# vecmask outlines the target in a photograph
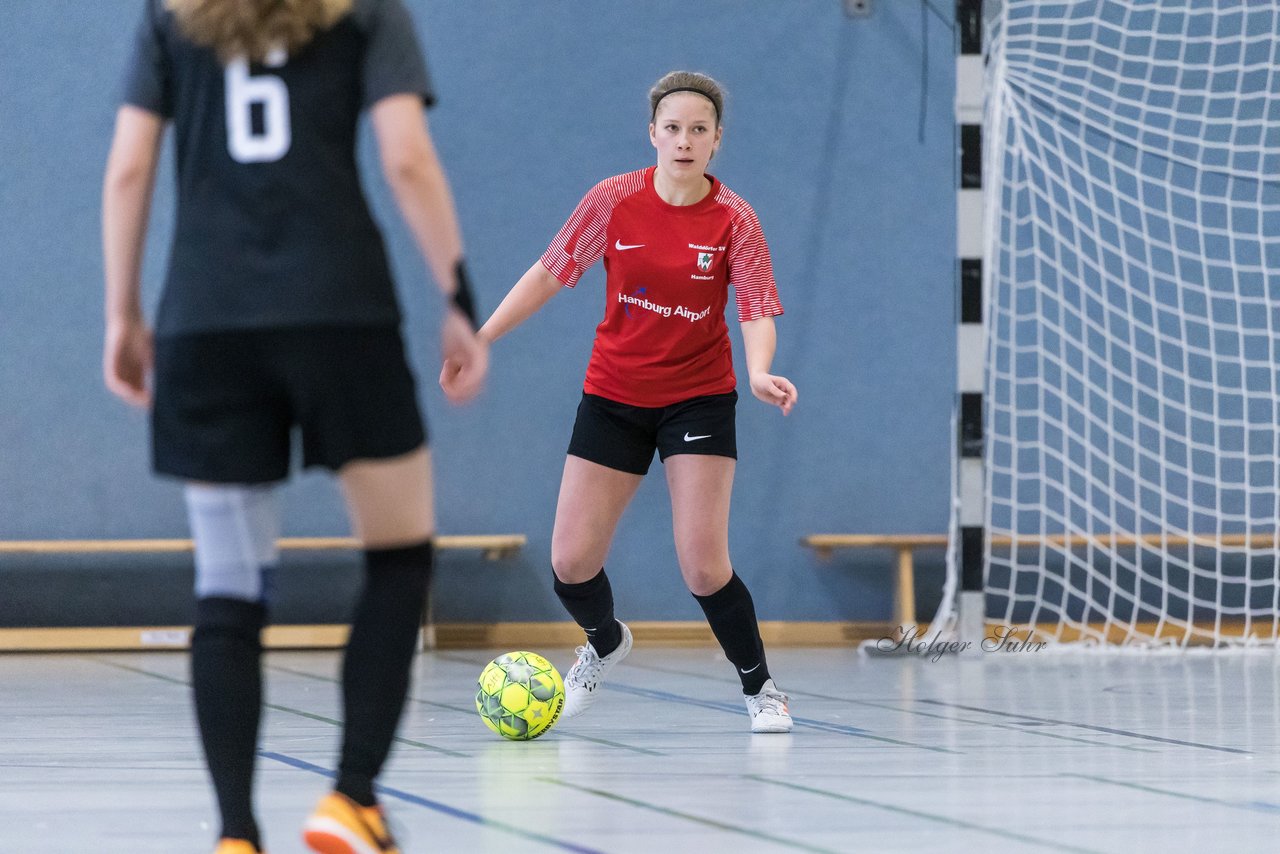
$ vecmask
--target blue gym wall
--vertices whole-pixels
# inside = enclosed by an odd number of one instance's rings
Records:
[[[943,532],[947,526],[954,364],[954,66],[949,7],[927,0],[877,0],[868,19],[846,18],[840,0],[666,0],[621,4],[527,0],[522,3],[409,0],[441,98],[430,125],[453,184],[480,303],[489,310],[543,250],[583,193],[599,179],[654,162],[646,134],[648,85],[670,68],[703,69],[729,88],[724,145],[712,171],[753,205],[770,240],[783,304],[775,369],[798,385],[800,404],[788,419],[754,400],[743,382],[731,546],[736,568],[751,586],[763,620],[872,620],[890,617],[889,556],[847,551],[824,565],[796,543],[811,532]],[[108,395],[101,382],[100,187],[122,72],[141,0],[5,0],[0,5],[0,399],[0,539],[174,537],[187,535],[180,489],[149,474],[145,418]],[[435,383],[438,298],[396,215],[367,139],[363,151],[370,197],[389,237],[436,458],[439,529],[444,533],[526,533],[530,544],[518,558],[496,564],[458,552],[445,557],[438,575],[437,620],[563,620],[550,586],[549,543],[560,470],[604,289],[600,266],[493,349],[491,379],[482,400],[462,410],[447,406]],[[656,462],[615,539],[609,567],[623,619],[701,620],[677,573],[663,471]],[[308,472],[285,489],[286,535],[328,535],[346,532],[338,493],[324,476]],[[143,289],[154,308],[171,230],[172,170],[166,154],[155,202]],[[71,559],[27,563],[0,561],[0,602],[32,601],[36,573],[24,572],[22,598],[4,568],[59,572]],[[139,559],[94,559],[104,597],[134,576]],[[731,322],[739,367],[742,342]],[[168,558],[177,574],[187,560]]]

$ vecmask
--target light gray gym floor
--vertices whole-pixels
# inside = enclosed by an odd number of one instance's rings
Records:
[[[530,743],[504,742],[485,728],[473,709],[474,681],[484,663],[502,650],[426,653],[420,658],[409,708],[382,790],[405,852],[845,852],[948,851],[1240,852],[1274,850],[1280,837],[1280,659],[1274,655],[1106,656],[1006,653],[937,661],[867,659],[851,649],[776,649],[769,663],[797,718],[793,735],[751,735],[732,669],[712,650],[639,648],[617,669],[595,709]],[[189,708],[185,653],[0,655],[0,852],[10,854],[208,853],[217,828]],[[258,779],[259,808],[271,854],[303,851],[297,831],[334,769],[338,724],[337,653],[288,651],[267,656],[268,702]],[[564,672],[573,652],[542,649]]]

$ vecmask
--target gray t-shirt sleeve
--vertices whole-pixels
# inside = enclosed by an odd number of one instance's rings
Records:
[[[172,116],[173,108],[172,88],[168,60],[165,54],[163,42],[163,27],[154,0],[144,0],[144,8],[135,36],[132,54],[125,74],[122,101],[168,118]]]
[[[421,97],[425,106],[433,106],[436,99],[411,16],[401,0],[373,0],[365,27],[367,41],[363,63],[363,106],[367,108],[383,98],[395,94],[415,94]]]

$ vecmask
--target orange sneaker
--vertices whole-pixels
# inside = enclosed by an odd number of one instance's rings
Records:
[[[341,794],[334,792],[324,797],[304,824],[303,840],[312,850],[321,854],[400,854],[400,850],[386,827],[384,815],[380,807],[363,807]]]
[[[219,842],[218,846],[215,850],[214,854],[266,854],[262,852],[249,841],[238,839],[223,838]]]

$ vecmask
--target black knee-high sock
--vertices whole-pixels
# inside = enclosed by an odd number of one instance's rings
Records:
[[[342,671],[345,718],[339,774],[335,789],[363,806],[376,804],[373,785],[390,751],[409,687],[411,664],[423,618],[433,562],[433,545],[429,542],[406,547],[366,550],[366,583],[356,606]]]
[[[263,604],[229,598],[211,597],[198,600],[194,634],[191,643],[191,671],[196,714],[204,752],[220,809],[223,837],[246,839],[259,847],[261,842],[252,807],[252,785],[262,700],[261,653],[260,635],[267,616]]]
[[[579,626],[583,628],[593,649],[602,657],[609,655],[620,645],[622,638],[621,629],[614,616],[614,602],[609,580],[603,568],[597,575],[585,582],[570,584],[555,578],[553,587],[564,607]]]
[[[770,678],[752,598],[746,586],[735,573],[723,588],[707,596],[693,595],[705,613],[711,628],[729,660],[735,667],[742,682],[744,694],[753,695],[759,693],[765,682]]]

